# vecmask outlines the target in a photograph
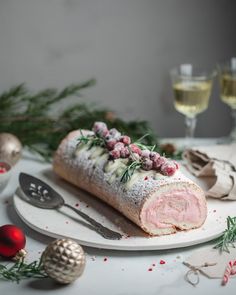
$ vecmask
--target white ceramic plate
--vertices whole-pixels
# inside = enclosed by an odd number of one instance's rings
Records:
[[[206,221],[201,228],[188,231],[180,231],[172,235],[157,237],[148,237],[144,232],[114,209],[87,193],[69,184],[55,176],[51,170],[44,170],[35,176],[45,181],[50,185],[64,197],[67,203],[80,209],[104,225],[125,235],[121,240],[109,240],[105,239],[91,229],[91,227],[69,208],[63,207],[58,210],[49,210],[36,208],[22,200],[19,196],[19,191],[14,194],[14,205],[17,212],[23,221],[29,226],[35,230],[46,235],[57,238],[66,237],[72,238],[82,245],[106,249],[125,250],[153,250],[170,249],[189,246],[205,242],[213,239],[219,236],[224,230],[226,226],[226,219],[228,215],[235,216],[235,203],[210,199],[208,199],[208,216]],[[201,181],[199,184],[205,189],[206,183]]]

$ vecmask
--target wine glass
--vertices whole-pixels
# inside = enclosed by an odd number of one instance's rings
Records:
[[[176,110],[184,115],[185,115],[185,144],[186,146],[190,145],[193,141],[196,125],[197,119],[197,115],[205,111],[208,107],[209,100],[211,92],[214,74],[214,71],[210,70],[202,70],[193,66],[192,64],[183,64],[178,67],[171,70],[172,85],[174,94],[174,105]]]
[[[221,99],[224,103],[225,103],[231,108],[231,112],[233,120],[233,127],[231,132],[229,136],[230,140],[231,141],[235,142],[236,140],[236,56],[229,61],[222,64],[218,65],[218,70],[220,79]]]

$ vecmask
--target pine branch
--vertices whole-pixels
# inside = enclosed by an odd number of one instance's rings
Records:
[[[18,283],[23,279],[30,278],[44,278],[48,277],[44,270],[43,269],[42,265],[41,260],[37,261],[33,261],[32,263],[28,264],[23,261],[25,260],[20,260],[15,263],[11,266],[4,265],[0,264],[0,279],[2,279]]]
[[[216,244],[214,247],[215,249],[219,249],[221,252],[224,251],[229,253],[230,252],[229,249],[230,246],[234,248],[235,248],[236,236],[236,217],[232,217],[228,216],[227,219],[227,228],[220,237],[216,240]]]
[[[0,96],[0,132],[7,132],[15,134],[19,138],[23,145],[40,154],[47,160],[50,158],[62,139],[72,130],[79,129],[90,129],[95,121],[103,121],[111,128],[117,128],[124,134],[129,134],[134,142],[145,133],[150,133],[149,137],[145,139],[145,144],[152,145],[157,144],[156,136],[146,121],[133,121],[127,122],[115,117],[114,113],[107,109],[95,107],[90,103],[81,101],[71,106],[67,106],[63,111],[59,112],[55,115],[51,115],[52,108],[58,106],[60,102],[67,99],[72,96],[81,96],[81,91],[95,84],[95,80],[91,79],[83,83],[76,84],[72,84],[59,91],[53,88],[44,89],[36,93],[31,93],[24,84],[17,85],[4,92]]]

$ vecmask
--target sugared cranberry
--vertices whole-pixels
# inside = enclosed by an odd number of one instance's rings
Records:
[[[108,133],[109,132],[107,126],[104,122],[95,122],[92,129],[94,132],[96,134],[102,137],[106,137],[106,136]]]
[[[117,142],[115,139],[108,139],[110,140],[106,141],[106,146],[108,150],[113,150],[115,145]]]
[[[107,130],[103,130],[98,134],[102,137],[105,138],[108,133],[109,133],[108,129]]]
[[[116,159],[120,158],[120,151],[115,149],[113,149],[113,150],[109,152],[109,155],[111,159]]]
[[[155,159],[154,161],[153,159],[153,169],[157,169],[156,170],[160,168],[161,168],[162,165],[166,162],[166,158],[165,158],[161,156],[160,157]]]
[[[128,148],[126,147],[125,147],[120,150],[120,154],[121,158],[128,158],[130,156],[130,152]]]
[[[117,139],[115,140],[119,140],[121,136],[121,133],[115,128],[113,128],[109,130],[109,134],[111,137],[112,138]]]
[[[120,150],[124,148],[124,143],[120,142],[117,142],[114,147],[114,149],[116,149],[120,151],[122,151]]]
[[[150,151],[148,150],[142,150],[141,153],[141,157],[144,158],[149,158],[150,154]]]
[[[152,161],[157,161],[158,158],[160,158],[160,154],[154,151],[151,151],[149,156]]]
[[[121,136],[120,138],[120,142],[124,143],[125,145],[129,145],[131,142],[131,140],[129,136],[123,135],[125,136]]]
[[[138,146],[134,144],[130,144],[130,146],[129,146],[132,152],[138,154],[140,157],[142,152],[141,150]]]
[[[152,160],[151,160],[148,158],[144,158],[142,162],[142,166],[141,164],[142,169],[146,170],[147,171],[151,170],[153,166],[153,164]]]
[[[162,165],[161,168],[161,172],[162,174],[167,176],[171,176],[175,173],[176,169],[176,167],[175,163],[171,162],[172,161],[168,161]]]

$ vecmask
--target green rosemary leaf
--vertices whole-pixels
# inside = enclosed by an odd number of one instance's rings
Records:
[[[87,143],[91,140],[91,136],[86,135],[88,136],[86,136],[84,135],[81,129],[80,130],[80,134],[81,134],[79,138],[78,139],[78,146],[82,141],[82,143],[87,144],[89,144]]]
[[[142,143],[143,140],[148,138],[150,135],[151,134],[146,134],[144,135],[135,141],[134,144],[138,146],[140,149],[144,150],[148,149],[146,150],[155,151],[157,146],[156,142],[154,145],[149,145]]]
[[[156,147],[156,145],[151,145],[153,146],[147,145],[145,145],[138,142],[133,143],[143,150],[147,150],[145,149],[152,151],[154,151]]]
[[[148,132],[147,134],[145,134],[138,139],[137,138],[136,144],[139,143],[141,143],[143,140],[144,139],[149,136]]]
[[[105,142],[103,138],[96,135],[87,135],[85,136],[82,131],[81,129],[80,132],[81,136],[78,139],[78,146],[81,142],[85,144],[89,144],[89,149],[93,147],[94,146],[99,146],[103,147],[105,146]]]
[[[125,183],[130,180],[130,179],[134,173],[136,169],[138,169],[141,165],[142,164],[138,161],[134,161],[129,165],[128,165],[121,177],[121,180],[119,180],[123,183]]]
[[[222,252],[224,251],[229,253],[230,251],[229,247],[231,247],[235,248],[236,236],[236,217],[232,217],[228,216],[227,219],[227,228],[220,237],[216,239],[216,244],[214,247],[215,249],[219,249],[221,253]]]

